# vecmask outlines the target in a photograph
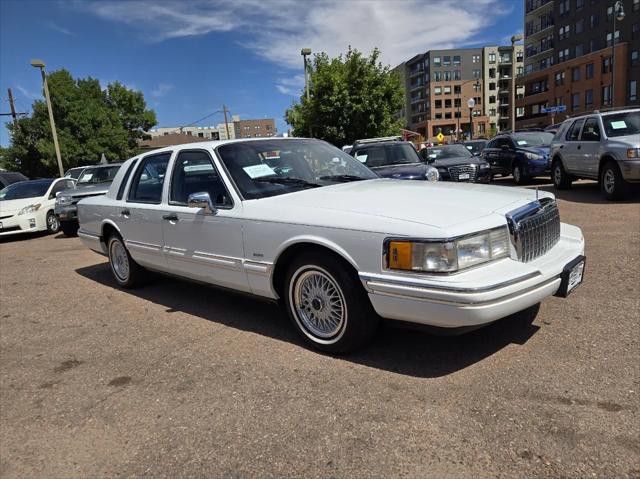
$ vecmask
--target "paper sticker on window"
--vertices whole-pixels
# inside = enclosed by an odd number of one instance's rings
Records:
[[[243,167],[243,169],[251,179],[267,176],[274,175],[276,174],[272,168],[265,164],[259,164],[250,166],[246,167]]]
[[[517,144],[520,146],[527,145],[527,141],[525,140],[517,140]]]
[[[621,120],[617,121],[612,121],[611,123],[611,127],[614,129],[623,129],[627,128],[625,121]]]
[[[356,154],[356,159],[361,162],[364,163],[366,162],[368,155],[366,154]]]

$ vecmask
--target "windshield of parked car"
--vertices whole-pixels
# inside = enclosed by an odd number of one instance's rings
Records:
[[[77,185],[86,185],[112,182],[121,165],[113,165],[115,166],[103,167],[92,167],[85,169],[78,180]]]
[[[323,141],[306,139],[273,139],[228,143],[217,148],[217,152],[236,185],[245,199],[255,199],[298,191],[302,189],[332,185],[342,182],[377,178],[378,176],[362,164],[339,149]]]
[[[77,180],[84,169],[83,167],[77,167],[79,168],[74,168],[70,169],[66,172],[65,173],[64,177],[71,178]]]
[[[512,139],[518,147],[540,147],[549,146],[553,140],[554,134],[549,132],[522,132],[518,133],[514,133],[512,136]]]
[[[420,157],[412,144],[403,142],[399,142],[388,144],[372,144],[358,147],[354,155],[357,160],[371,168],[381,167],[401,164],[420,163]]]
[[[448,146],[436,147],[431,147],[427,148],[426,157],[431,161],[433,161],[450,158],[457,158],[462,157],[464,158],[473,157],[473,154],[463,145],[446,145]]]
[[[640,110],[630,112],[606,115],[602,115],[602,119],[607,137],[616,137],[640,134]]]
[[[481,153],[485,146],[485,142],[483,141],[477,141],[472,142],[469,142],[465,143],[465,147],[473,154],[477,154]]]
[[[54,179],[46,179],[44,180],[40,180],[24,181],[12,184],[1,190],[0,191],[0,201],[4,200],[4,201],[20,199],[40,197],[44,196]]]

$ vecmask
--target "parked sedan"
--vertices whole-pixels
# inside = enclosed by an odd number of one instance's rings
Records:
[[[55,213],[60,224],[60,228],[66,237],[76,236],[78,228],[77,211],[77,202],[83,198],[105,194],[108,190],[116,174],[120,168],[121,163],[116,164],[98,165],[84,168],[75,186],[71,189],[60,192],[55,203]]]
[[[486,183],[491,182],[491,168],[487,162],[475,156],[462,143],[442,146],[425,148],[420,153],[426,162],[437,169],[441,181],[477,182]]]
[[[82,199],[78,204],[81,240],[90,248],[108,256],[112,274],[118,285],[129,288],[141,284],[146,268],[236,290],[282,302],[301,337],[314,347],[331,352],[345,352],[365,343],[373,334],[380,318],[431,325],[459,331],[477,327],[526,309],[552,295],[565,297],[582,281],[584,242],[580,228],[561,223],[553,195],[524,189],[497,188],[486,185],[460,185],[444,182],[402,181],[380,178],[360,162],[325,142],[307,138],[233,140],[195,143],[164,148],[129,159],[120,170],[106,195]]]
[[[43,179],[18,182],[10,185],[0,191],[0,236],[7,236],[21,233],[42,231],[57,232],[59,228],[59,223],[54,213],[54,206],[56,194],[63,190],[73,186],[73,180],[64,178],[58,179]]]
[[[20,172],[4,171],[0,171],[0,189],[8,186],[11,184],[22,181],[26,181],[29,179]]]
[[[533,177],[550,175],[550,147],[554,134],[543,131],[517,131],[513,133],[502,134],[493,138],[483,150],[481,157],[491,165],[492,173],[504,176],[513,175],[514,182],[519,185],[524,184]]]

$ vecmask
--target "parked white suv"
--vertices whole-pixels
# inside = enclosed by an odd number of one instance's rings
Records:
[[[598,181],[605,196],[611,200],[623,198],[629,191],[630,183],[640,183],[640,108],[605,112],[596,111],[592,114],[571,118],[564,121],[553,140],[550,155],[552,159],[552,179],[556,189],[568,189],[575,179],[592,179]]]

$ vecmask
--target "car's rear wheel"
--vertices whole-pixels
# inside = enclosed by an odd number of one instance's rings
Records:
[[[527,178],[524,169],[520,163],[516,163],[513,167],[513,171],[512,173],[514,182],[518,185],[522,185],[526,183],[527,182]]]
[[[113,276],[116,281],[121,287],[128,288],[133,288],[140,285],[144,278],[145,270],[132,259],[121,237],[116,234],[112,234],[107,241],[109,262]]]
[[[600,185],[603,193],[608,200],[616,200],[623,199],[628,193],[629,185],[625,181],[617,164],[613,161],[608,161],[602,169],[600,179]]]
[[[560,160],[556,160],[553,164],[552,171],[552,178],[555,188],[559,190],[564,190],[570,188],[572,183],[572,179],[568,173],[565,170]]]
[[[341,353],[354,350],[366,343],[372,336],[376,329],[379,319],[375,313],[367,296],[357,277],[339,259],[323,254],[315,253],[298,258],[290,265],[286,279],[285,304],[292,323],[307,343],[320,350],[332,353]]]
[[[46,219],[46,223],[47,231],[50,233],[56,233],[59,231],[60,227],[60,223],[53,211],[49,211],[47,214]]]
[[[77,234],[79,227],[78,223],[73,222],[69,221],[62,221],[64,222],[60,222],[60,228],[65,236],[69,237],[73,237],[77,236]]]

